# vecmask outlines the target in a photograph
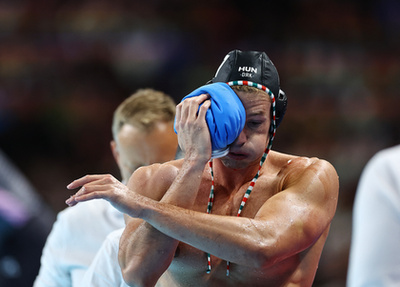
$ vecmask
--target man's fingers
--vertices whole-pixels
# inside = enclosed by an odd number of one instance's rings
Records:
[[[106,176],[104,175],[87,175],[75,180],[67,185],[67,189],[73,189],[77,188],[86,184],[100,179]],[[110,174],[109,176],[111,176]]]
[[[97,181],[90,181],[80,188],[74,195],[67,199],[66,203],[69,205],[74,203],[74,201],[85,201],[89,199],[102,198],[107,198],[108,194],[113,192],[114,189],[122,188],[120,185],[125,186],[121,184],[115,184],[110,177],[106,176],[106,177],[97,178]],[[80,187],[79,183],[76,187]]]
[[[204,101],[205,101],[205,100],[210,98],[209,94],[202,94],[198,96],[198,101],[199,99],[200,103]]]
[[[82,202],[94,199],[107,199],[107,193],[100,191],[86,192],[86,190],[84,190],[81,194],[82,188],[80,191],[66,200],[65,203],[70,206],[73,206],[80,202]]]
[[[208,100],[204,101],[203,105],[201,105],[200,110],[199,108],[198,118],[203,119],[204,119],[207,111],[211,105],[211,100]]]
[[[122,191],[126,191],[127,187],[110,174],[106,174],[104,175],[87,175],[74,181],[67,186],[68,189],[72,189],[81,187],[77,192],[65,201],[67,205],[72,206],[76,205],[79,202],[102,198],[108,200],[115,198],[115,195]]]
[[[174,124],[175,130],[179,132],[179,127],[178,123],[180,122],[181,118],[181,111],[182,107],[181,105],[177,105],[176,110],[175,119],[176,119]]]
[[[189,99],[188,104],[189,102],[188,112],[188,116],[192,119],[196,119],[198,114],[199,106],[203,103],[205,99],[204,96],[207,96],[203,94],[202,95],[195,97]]]
[[[89,200],[94,199],[106,199],[107,197],[105,193],[98,191],[94,191],[96,192],[87,193],[75,196],[75,201],[80,202]]]
[[[67,185],[67,189],[74,189],[84,185],[85,184],[92,181],[92,176],[88,175],[85,176],[75,180],[74,181]]]
[[[212,103],[208,99],[211,97],[207,94],[203,94],[193,97],[187,98],[176,106],[176,114],[175,129],[179,132],[180,128],[184,125],[188,123],[188,120],[192,121],[198,118],[202,109],[205,111],[201,114],[205,113]]]
[[[79,202],[75,201],[75,196],[73,195],[74,196],[70,196],[65,202],[67,205],[71,207],[77,204]]]
[[[87,190],[86,189],[84,185],[82,188],[77,191],[79,192],[76,192],[75,196],[79,196],[84,194]]]

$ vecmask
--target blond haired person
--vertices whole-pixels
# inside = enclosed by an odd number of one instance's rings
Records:
[[[84,274],[95,256],[106,237],[109,233],[125,226],[123,214],[103,201],[91,201],[74,208],[68,208],[60,212],[43,250],[40,270],[35,282],[34,287],[56,286],[58,287],[79,286]],[[171,98],[162,92],[151,89],[141,89],[122,102],[116,110],[114,114],[112,126],[113,139],[111,143],[111,149],[121,174],[122,182],[126,183],[133,172],[139,167],[159,162],[163,162],[174,159],[177,147],[177,138],[173,130],[173,122],[175,114],[175,103]]]

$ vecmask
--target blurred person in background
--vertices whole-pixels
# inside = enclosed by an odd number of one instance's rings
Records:
[[[55,218],[53,210],[44,203],[26,178],[1,150],[0,153],[0,287],[16,286],[21,287],[31,287],[39,269],[40,265],[40,258],[42,250]]]
[[[102,245],[82,279],[80,286],[103,287],[124,287],[128,286],[124,281],[121,269],[118,260],[119,244],[121,236],[125,228],[121,228],[110,233],[105,240]]]
[[[348,287],[379,286],[391,287],[400,286],[400,167],[400,145],[381,150],[370,159],[363,171],[357,188],[353,212],[353,217],[352,238],[350,251],[347,284]]]
[[[75,208],[67,208],[59,213],[56,221],[48,238],[42,254],[40,271],[34,283],[35,287],[55,286],[59,287],[66,286],[78,286],[86,270],[94,258],[102,243],[110,232],[125,226],[123,214],[104,201],[92,201]],[[138,168],[142,166],[174,159],[178,146],[176,134],[173,129],[173,124],[175,113],[175,104],[172,98],[162,92],[151,89],[140,89],[120,104],[114,113],[112,125],[112,133],[111,150],[120,171],[122,182],[126,183],[133,172]]]

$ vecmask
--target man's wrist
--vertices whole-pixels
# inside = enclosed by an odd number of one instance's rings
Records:
[[[208,161],[210,160],[211,156],[207,156],[204,154],[186,154],[185,153],[183,166],[186,166],[192,168],[199,168],[203,170]]]

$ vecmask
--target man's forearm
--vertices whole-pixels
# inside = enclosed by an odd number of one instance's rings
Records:
[[[142,285],[146,286],[153,285],[157,282],[158,278],[163,274],[170,264],[179,241],[176,240],[162,233],[144,221],[138,226],[132,220],[126,227],[120,241],[119,258],[120,265],[124,279],[128,284],[133,283],[140,286]]]
[[[133,281],[140,284],[152,284],[157,282],[157,280],[169,266],[174,256],[179,241],[166,235],[144,221],[138,221],[138,219],[128,219],[126,228],[120,242],[119,260],[126,281]],[[204,166],[195,164],[185,163],[178,175],[169,189],[161,199],[160,203],[183,207],[188,209],[192,208],[200,182]],[[159,202],[148,200],[154,204]],[[148,202],[144,205],[151,205]]]
[[[288,221],[286,216],[279,216],[275,213],[261,218],[250,218],[222,215],[208,214],[187,209],[160,202],[154,202],[143,214],[142,219],[164,234],[198,249],[227,261],[255,268],[264,268],[305,249],[311,245],[324,229],[315,230],[310,233],[310,225],[305,222],[311,222],[312,213],[306,211],[313,208],[309,206],[296,206],[295,210],[287,212],[288,217],[297,219]],[[302,215],[295,216],[299,211]]]
[[[265,231],[264,223],[249,218],[208,214],[187,209],[159,202],[153,205],[152,209],[144,212],[144,220],[162,233],[170,237],[204,251],[225,260],[242,264],[246,262],[258,267],[265,260],[257,257],[263,255],[258,253],[263,246],[273,246],[273,241],[275,238],[272,233],[268,237]],[[270,230],[273,230],[272,225]]]

